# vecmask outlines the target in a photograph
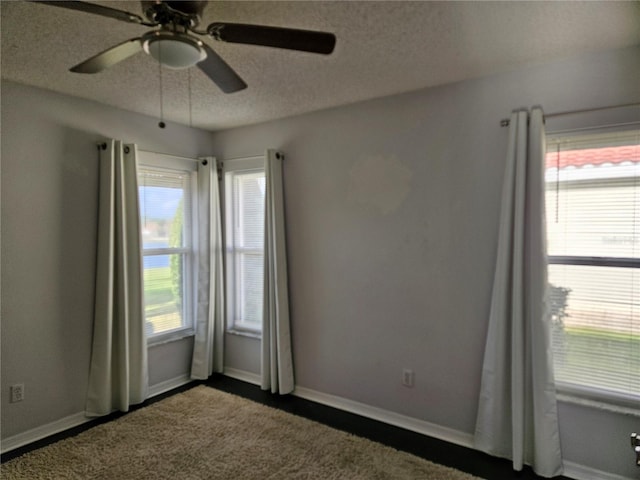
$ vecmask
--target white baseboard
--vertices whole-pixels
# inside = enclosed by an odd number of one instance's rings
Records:
[[[225,367],[223,374],[226,376],[252,384],[260,386],[261,384],[261,376],[257,374],[238,369]]]
[[[29,444],[47,437],[81,425],[92,420],[93,418],[86,417],[84,411],[82,411],[44,425],[26,431],[1,440],[0,452],[3,454],[15,449]],[[150,398],[191,382],[189,375],[182,375],[149,387],[149,397]]]
[[[386,410],[344,398],[324,393],[296,385],[293,395],[324,405],[396,426],[428,436],[444,440],[457,445],[473,448],[472,435]],[[259,386],[261,382],[260,375],[232,368],[224,368],[224,375]]]
[[[634,480],[633,478],[619,475],[599,470],[569,461],[563,461],[564,472],[564,476],[579,480]]]
[[[12,450],[34,442],[47,437],[75,427],[90,421],[83,411],[63,418],[55,421],[6,438],[1,440],[1,451],[3,454]]]
[[[473,436],[469,434],[401,414],[340,397],[320,392],[303,387],[295,387],[293,395],[325,405],[398,427],[427,436],[465,447],[473,448]]]
[[[185,374],[159,383],[149,387],[149,394],[148,399],[171,390],[187,384],[191,382],[192,380],[188,374]]]

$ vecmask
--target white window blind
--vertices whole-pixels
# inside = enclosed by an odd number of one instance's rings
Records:
[[[559,386],[609,400],[632,401],[637,406],[640,399],[640,130],[613,133],[552,137],[548,139],[546,161],[546,206],[550,288],[555,374]]]
[[[144,291],[146,327],[148,338],[185,328],[191,328],[191,297],[192,259],[191,249],[192,187],[191,172],[144,166],[139,169],[139,190],[141,223],[143,243]]]
[[[263,294],[264,232],[265,184],[265,174],[263,169],[227,171],[225,179],[227,224],[226,232],[227,244],[228,328],[239,331],[260,332],[262,327]]]

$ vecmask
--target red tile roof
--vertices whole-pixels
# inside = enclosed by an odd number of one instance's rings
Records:
[[[588,165],[617,164],[625,162],[640,163],[640,145],[630,145],[628,146],[623,146],[575,150],[564,151],[560,151],[559,155],[555,152],[548,152],[546,155],[546,168],[553,168],[558,167],[562,169],[569,166],[576,167],[580,167]]]

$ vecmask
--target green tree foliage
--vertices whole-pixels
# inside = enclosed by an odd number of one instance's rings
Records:
[[[566,312],[568,296],[572,289],[556,286],[549,283],[549,309],[551,316],[552,323],[562,329],[564,328],[564,318],[568,316],[567,312]]]
[[[171,288],[173,297],[176,301],[178,312],[182,313],[183,287],[183,256],[179,254],[175,254],[170,257],[170,266]],[[169,237],[169,247],[180,247],[183,245],[184,215],[184,199],[181,198],[172,221]]]
[[[570,315],[566,311],[567,307],[568,297],[571,289],[550,284],[549,283],[548,300],[548,306],[551,317],[552,338],[554,343],[562,345],[562,348],[556,350],[556,365],[563,365],[566,361],[566,350],[568,342],[568,338],[564,326],[564,318]]]

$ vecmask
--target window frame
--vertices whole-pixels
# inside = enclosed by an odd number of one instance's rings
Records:
[[[185,269],[183,291],[183,326],[154,334],[146,335],[147,345],[151,346],[170,342],[195,335],[196,295],[197,276],[198,206],[198,160],[166,154],[138,150],[138,176],[143,171],[167,172],[188,174],[189,178],[190,203],[191,205],[189,217],[185,216],[185,220],[189,220],[189,226],[185,229],[187,238],[183,247],[166,247],[145,249],[141,244],[141,253],[143,261],[146,256],[155,256],[177,254],[183,255],[183,264]],[[139,216],[142,223],[142,210]]]
[[[640,396],[582,384],[555,380],[556,388],[559,399],[572,403],[582,404],[602,409],[622,412],[636,416],[640,416],[640,410],[639,406]],[[627,268],[634,268],[640,270],[640,258],[621,256],[559,255],[547,255],[547,263],[551,265],[602,267]],[[549,144],[555,145],[563,140],[572,139],[605,133],[611,133],[637,130],[637,126],[630,126],[626,128],[618,128],[614,130],[605,128],[592,128],[551,132],[547,134],[547,147],[545,155],[553,151],[549,149]],[[547,202],[547,184],[554,183],[569,185],[575,188],[587,184],[606,187],[607,184],[626,183],[618,178],[610,178],[605,176],[571,180],[565,179],[545,180],[544,200],[548,216],[549,206]],[[639,182],[635,188],[640,188]]]
[[[229,188],[228,178],[236,172],[242,172],[247,174],[260,172],[266,175],[264,155],[234,159],[222,161],[222,174],[220,178],[223,206],[223,232],[225,248],[225,333],[260,339],[262,335],[262,325],[257,328],[237,320],[237,306],[239,302],[239,291],[238,280],[236,272],[237,259],[234,233],[235,233],[234,223],[237,213],[232,209],[234,205],[233,196],[233,190]],[[264,259],[264,243],[261,252]],[[252,252],[255,248],[245,249]]]

